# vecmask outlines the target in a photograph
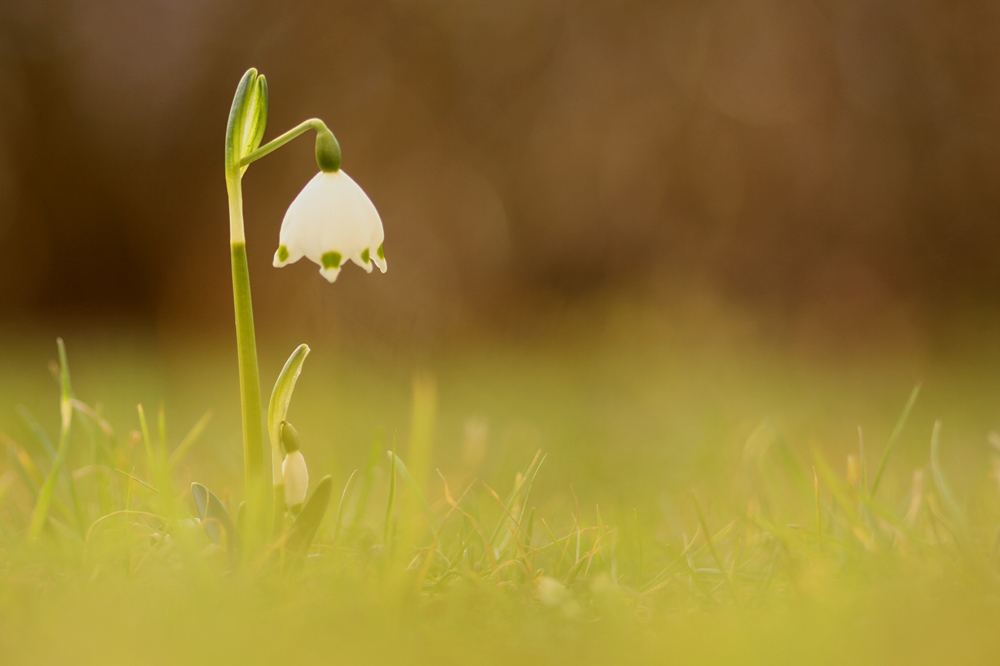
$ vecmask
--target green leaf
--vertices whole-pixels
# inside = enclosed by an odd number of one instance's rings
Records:
[[[237,528],[224,506],[217,496],[200,483],[194,482],[191,486],[192,493],[199,516],[209,540],[218,545],[224,536],[230,563],[236,564],[239,548],[239,537]]]
[[[332,476],[326,475],[318,484],[310,499],[306,502],[302,510],[289,531],[287,542],[287,548],[291,553],[301,556],[305,555],[315,536],[326,512],[332,494],[333,484]]]
[[[270,397],[267,420],[269,437],[272,449],[272,465],[273,481],[275,485],[281,482],[280,474],[281,452],[281,423],[285,421],[291,398],[304,361],[311,349],[303,343],[295,349],[286,362],[276,381]]]

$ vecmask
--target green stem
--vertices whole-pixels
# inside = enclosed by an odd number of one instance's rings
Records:
[[[227,177],[230,211],[231,249],[232,275],[241,395],[247,520],[248,533],[246,537],[250,552],[266,534],[267,514],[270,502],[269,491],[264,465],[263,415],[248,266],[243,228],[241,184],[239,172],[229,171]]]
[[[329,131],[323,121],[317,118],[313,118],[305,121],[243,157],[240,161],[240,167],[244,167],[274,151],[302,134],[310,130],[320,131],[323,130]]]

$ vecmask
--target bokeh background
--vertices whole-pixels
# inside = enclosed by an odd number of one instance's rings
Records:
[[[325,119],[343,143],[346,169],[367,189],[384,217],[391,271],[377,280],[348,270],[334,290],[316,280],[306,265],[276,272],[268,268],[283,210],[315,170],[308,138],[256,165],[246,179],[249,248],[261,328],[310,318],[347,334],[393,336],[421,344],[445,338],[467,324],[504,329],[521,316],[623,289],[652,296],[693,289],[747,309],[779,333],[855,339],[878,334],[928,333],[960,311],[992,311],[1000,293],[1000,11],[995,2],[757,0],[632,2],[406,0],[366,2],[178,0],[5,0],[0,7],[0,273],[0,304],[7,317],[109,316],[162,326],[230,326],[222,138],[234,84],[249,65],[267,74],[272,94],[269,137],[314,114]]]
[[[307,261],[278,271],[270,267],[283,211],[316,169],[306,137],[254,165],[244,179],[248,247],[266,386],[293,344],[307,340],[316,350],[302,384],[301,432],[337,432],[344,466],[358,465],[377,426],[408,437],[411,381],[426,371],[442,414],[437,433],[456,459],[475,453],[489,426],[490,450],[516,470],[539,446],[560,453],[556,482],[626,489],[636,467],[663,462],[663,475],[718,464],[718,451],[737,450],[768,413],[798,446],[831,431],[842,450],[857,446],[855,423],[866,422],[882,443],[915,380],[927,379],[930,408],[918,414],[911,462],[923,461],[930,418],[951,415],[980,447],[996,423],[1000,278],[1000,4],[985,0],[698,0],[576,2],[565,0],[374,0],[365,2],[209,0],[3,0],[0,5],[0,301],[5,337],[3,404],[49,400],[50,387],[29,390],[21,378],[41,371],[55,333],[67,334],[85,396],[119,405],[132,423],[135,402],[166,400],[182,431],[207,407],[213,407],[223,466],[239,470],[223,148],[226,119],[236,82],[250,65],[267,75],[272,99],[266,140],[311,116],[324,118],[342,143],[345,169],[367,190],[384,218],[389,273],[371,276],[349,266],[331,288]],[[612,342],[586,346],[574,336],[591,328]],[[969,339],[993,355],[966,354]]]

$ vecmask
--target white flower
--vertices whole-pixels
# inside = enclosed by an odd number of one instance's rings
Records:
[[[332,172],[321,171],[306,185],[287,210],[280,229],[279,247],[274,256],[273,265],[279,267],[295,262],[304,256],[320,266],[320,273],[330,282],[335,281],[344,263],[350,259],[370,273],[374,262],[384,273],[386,266],[383,247],[384,233],[379,214],[365,192],[345,173],[339,169]]]
[[[301,451],[294,451],[286,455],[282,464],[282,472],[285,494],[285,502],[288,507],[292,507],[302,504],[306,497],[309,482],[306,464]]]

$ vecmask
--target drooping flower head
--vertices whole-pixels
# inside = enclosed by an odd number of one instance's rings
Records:
[[[335,281],[343,265],[349,260],[371,273],[373,263],[384,273],[386,266],[383,243],[384,233],[380,216],[369,198],[357,183],[340,169],[340,150],[333,135],[328,131],[318,133],[316,152],[321,171],[306,185],[289,207],[284,217],[279,234],[279,246],[274,256],[273,265],[278,268],[296,262],[304,256],[320,266],[320,273],[331,283]]]

